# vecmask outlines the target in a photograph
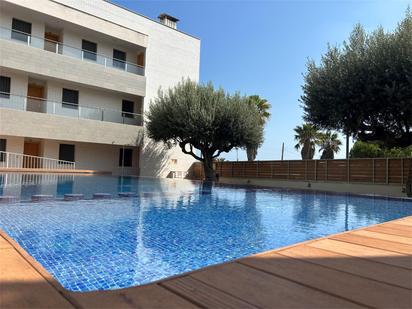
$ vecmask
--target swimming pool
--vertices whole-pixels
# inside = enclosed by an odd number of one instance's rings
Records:
[[[204,187],[200,183],[182,180],[169,180],[134,178],[121,178],[105,176],[77,176],[70,179],[71,184],[65,187],[65,192],[84,193],[89,197],[91,192],[120,191],[150,192],[154,191],[171,192],[175,194],[105,200],[86,200],[69,202],[60,200],[36,203],[26,202],[0,205],[0,228],[13,238],[66,288],[73,291],[86,291],[116,289],[149,283],[163,278],[256,253],[331,234],[407,216],[412,214],[412,201],[313,192],[247,188],[222,186]],[[23,201],[32,193],[47,192],[61,197],[63,184],[59,186],[51,180],[45,183],[25,181],[23,185],[3,182],[0,193],[20,192]]]

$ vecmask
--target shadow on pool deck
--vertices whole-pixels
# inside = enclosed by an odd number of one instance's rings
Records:
[[[0,308],[24,307],[133,308],[189,308],[193,307],[224,308],[340,308],[363,307],[412,308],[412,216],[402,219],[318,239],[240,259],[236,261],[209,267],[144,286],[110,291],[82,292],[70,292],[62,288],[45,270],[6,235],[0,239]]]

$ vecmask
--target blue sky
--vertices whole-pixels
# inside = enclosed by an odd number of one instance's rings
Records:
[[[327,43],[340,44],[346,39],[356,23],[362,23],[368,32],[381,25],[387,30],[392,30],[403,17],[408,4],[412,7],[412,0],[396,1],[270,1],[163,1],[111,0],[114,2],[154,19],[163,11],[182,20],[178,24],[179,29],[201,38],[201,57],[200,78],[202,82],[212,81],[216,86],[221,86],[230,92],[239,91],[245,95],[257,94],[266,99],[272,104],[272,116],[265,129],[265,141],[258,153],[258,160],[280,159],[281,143],[285,142],[285,159],[300,159],[300,154],[294,150],[293,128],[302,123],[302,111],[299,101],[303,80],[302,75],[305,71],[305,65],[308,58],[318,60],[327,47]],[[233,151],[223,156],[234,161],[237,157],[237,152]],[[239,161],[247,157],[243,150],[238,150]],[[343,147],[337,157],[345,157]]]

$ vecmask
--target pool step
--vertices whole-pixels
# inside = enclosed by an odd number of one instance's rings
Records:
[[[112,194],[108,193],[94,193],[93,195],[93,199],[110,199],[112,198]]]
[[[67,201],[74,201],[84,199],[84,194],[64,194],[64,200]]]
[[[137,195],[137,193],[135,192],[119,192],[118,195],[120,197],[136,197]]]
[[[53,195],[37,194],[39,195],[32,195],[31,200],[34,202],[45,201],[49,201],[55,198],[54,197]]]
[[[0,204],[7,203],[13,203],[17,201],[17,198],[14,196],[0,196]]]

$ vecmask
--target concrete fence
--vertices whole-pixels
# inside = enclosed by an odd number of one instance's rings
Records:
[[[405,184],[411,170],[412,158],[367,158],[363,159],[344,159],[322,160],[295,160],[273,161],[239,161],[233,162],[227,161],[215,163],[215,169],[217,174],[221,177],[248,178],[258,178],[282,180],[314,181],[333,182],[361,183],[380,184],[397,184],[401,185]],[[191,177],[199,179],[203,179],[203,171],[201,163],[196,163],[191,170]]]

